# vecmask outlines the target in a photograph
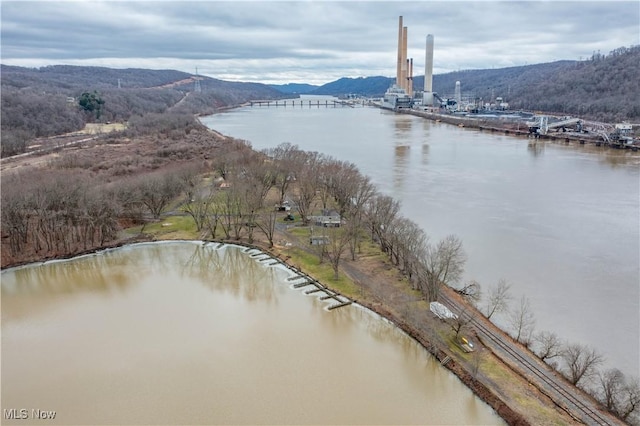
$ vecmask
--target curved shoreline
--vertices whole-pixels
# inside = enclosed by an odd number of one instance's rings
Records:
[[[52,261],[65,261],[87,256],[98,255],[103,252],[140,244],[157,244],[177,242],[194,243],[216,243],[258,250],[283,266],[295,274],[302,277],[309,277],[324,287],[346,299],[369,310],[391,323],[414,340],[425,350],[433,356],[442,366],[442,361],[446,357],[446,353],[438,348],[428,340],[427,336],[417,328],[399,318],[382,304],[374,304],[355,299],[351,299],[345,296],[281,258],[267,247],[240,241],[189,239],[174,240],[170,239],[164,240],[158,240],[152,237],[136,237],[131,239],[70,255],[44,258],[38,261],[26,262],[16,264],[2,268],[2,272],[13,270],[17,268],[42,265]],[[480,399],[494,410],[498,416],[511,425],[532,425],[525,418],[514,410],[491,389],[473,378],[472,374],[454,360],[450,360],[443,365]]]

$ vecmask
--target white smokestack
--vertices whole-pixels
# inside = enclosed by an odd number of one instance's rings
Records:
[[[433,106],[434,102],[433,91],[432,87],[433,73],[433,62],[434,42],[434,38],[432,34],[428,34],[426,38],[426,47],[425,70],[424,84],[423,105],[426,106]]]
[[[424,91],[427,92],[433,92],[432,88],[433,70],[433,64],[434,42],[434,38],[432,34],[428,34],[426,38],[426,51],[425,68]]]
[[[456,109],[458,112],[461,108],[461,90],[460,81],[456,81],[455,86],[455,92],[454,92],[456,103]]]

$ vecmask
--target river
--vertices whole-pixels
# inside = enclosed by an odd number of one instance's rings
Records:
[[[485,289],[503,278],[511,284],[512,308],[523,295],[529,299],[536,318],[536,331],[554,331],[561,339],[594,347],[606,360],[603,368],[616,367],[631,375],[639,375],[640,345],[640,158],[637,154],[603,148],[540,141],[534,145],[530,139],[463,128],[370,107],[279,107],[245,107],[200,119],[204,124],[221,133],[249,141],[255,149],[271,148],[285,142],[355,163],[362,172],[370,176],[380,191],[401,201],[403,215],[415,221],[435,240],[454,233],[462,239],[468,257],[464,280],[478,280]],[[505,329],[509,328],[508,315],[503,314],[494,318]]]
[[[492,410],[408,336],[372,312],[354,305],[328,311],[329,303],[293,287],[291,270],[261,261],[256,250],[196,242],[142,243],[74,259],[10,269],[2,271],[2,407],[27,416],[25,420],[7,420],[5,410],[2,424],[434,424],[505,424]],[[34,410],[55,411],[54,420],[34,419]]]

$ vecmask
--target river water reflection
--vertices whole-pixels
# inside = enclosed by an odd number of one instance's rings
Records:
[[[327,312],[327,303],[292,288],[291,272],[280,266],[267,266],[239,247],[183,242],[156,244],[140,244],[81,258],[8,270],[2,273],[2,408],[56,410],[56,424],[503,424],[494,412],[428,355],[419,345],[382,319],[355,305]],[[21,419],[14,424],[30,424]]]
[[[640,155],[611,149],[540,142],[534,145],[527,139],[462,128],[405,114],[398,114],[373,108],[273,108],[247,107],[203,118],[203,123],[221,133],[250,141],[255,149],[274,147],[283,142],[293,143],[306,150],[321,152],[356,164],[363,173],[371,177],[381,191],[401,201],[403,215],[415,221],[435,240],[452,233],[460,236],[468,255],[465,278],[478,280],[485,288],[503,278],[512,284],[513,304],[523,295],[529,298],[537,320],[536,329],[556,332],[563,339],[592,346],[605,355],[607,367],[614,366],[632,375],[640,374]],[[508,318],[504,316],[494,316],[503,327],[508,328]]]

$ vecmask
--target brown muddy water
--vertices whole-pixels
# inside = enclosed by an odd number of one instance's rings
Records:
[[[356,305],[328,311],[330,303],[293,288],[292,271],[260,261],[263,256],[239,247],[189,242],[139,244],[67,261],[50,262],[2,272],[2,424],[503,424],[502,420],[414,341],[380,317]],[[55,411],[54,420],[35,419],[37,414],[50,416]]]
[[[375,183],[380,191],[400,201],[402,215],[416,222],[435,242],[451,233],[460,237],[468,257],[462,282],[477,280],[486,291],[503,278],[511,285],[511,310],[515,309],[521,297],[527,297],[536,320],[535,331],[554,332],[563,340],[592,347],[606,358],[602,369],[616,367],[631,377],[640,375],[640,154],[626,151],[586,145],[547,142],[464,128],[374,108],[274,108],[246,107],[200,119],[203,123],[221,133],[249,141],[256,150],[274,147],[283,142],[297,144],[301,149],[319,152],[354,164]],[[506,332],[514,333],[507,312],[492,317]]]

